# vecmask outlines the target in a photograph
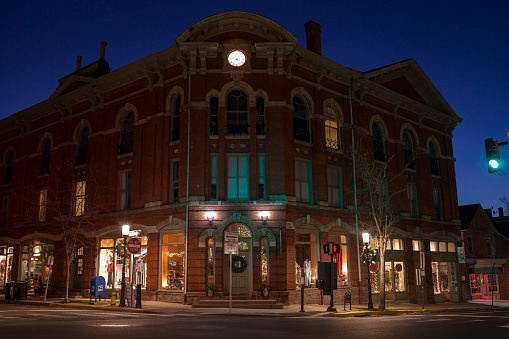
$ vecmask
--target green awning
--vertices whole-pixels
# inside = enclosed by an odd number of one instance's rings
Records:
[[[490,274],[492,273],[499,274],[503,273],[503,268],[501,267],[493,267],[495,268],[487,267],[482,267],[478,268],[469,268],[469,274],[481,274],[486,273]]]

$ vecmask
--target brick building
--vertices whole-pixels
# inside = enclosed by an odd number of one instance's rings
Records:
[[[480,204],[473,204],[459,206],[460,216],[462,223],[462,236],[469,279],[469,287],[468,291],[471,299],[509,299],[509,276],[507,260],[509,256],[509,240],[498,231],[491,221],[485,210],[483,210]],[[486,210],[491,214],[491,209]]]
[[[0,173],[4,181],[0,191],[2,233],[0,239],[4,281],[29,281],[32,287],[49,276],[48,258],[54,254],[51,282],[53,292],[64,287],[64,237],[56,225],[65,216],[82,216],[92,211],[96,220],[82,229],[70,269],[71,289],[85,293],[93,276],[104,276],[108,287],[118,286],[122,274],[121,261],[117,249],[123,223],[140,232],[142,252],[128,259],[127,279],[142,284],[144,298],[191,303],[205,297],[204,287],[215,285],[217,298],[229,294],[228,256],[223,254],[223,235],[226,230],[239,233],[239,252],[232,281],[233,294],[258,299],[260,284],[270,284],[272,297],[286,303],[299,303],[301,278],[307,289],[307,302],[323,302],[320,290],[315,288],[318,262],[328,260],[321,246],[330,241],[341,244],[342,253],[338,257],[338,297],[351,290],[354,302],[366,302],[366,266],[359,261],[360,225],[356,224],[353,168],[349,155],[353,140],[362,138],[378,162],[391,158],[390,171],[405,171],[388,189],[401,191],[391,209],[400,218],[385,262],[387,298],[419,302],[424,294],[428,303],[463,299],[458,276],[465,268],[458,264],[456,249],[461,243],[451,132],[460,120],[415,61],[411,59],[366,72],[349,69],[321,55],[320,25],[306,22],[307,49],[297,45],[296,38],[282,26],[262,16],[243,12],[228,12],[206,18],[185,30],[176,40],[176,45],[111,72],[102,42],[100,60],[82,68],[78,59],[76,71],[59,80],[59,87],[49,99],[0,121],[0,152],[3,156]],[[64,207],[62,214],[49,207],[57,202]]]

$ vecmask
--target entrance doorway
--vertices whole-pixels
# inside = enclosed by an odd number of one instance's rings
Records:
[[[252,291],[252,237],[251,232],[248,227],[242,224],[232,224],[224,230],[228,232],[237,232],[239,236],[238,249],[238,254],[233,256],[238,258],[233,263],[234,267],[236,267],[237,273],[233,272],[232,275],[232,295],[250,295]],[[229,255],[224,254],[223,268],[224,266],[223,275],[224,286],[223,291],[224,295],[229,295],[229,280],[230,274]]]
[[[81,289],[82,278],[83,270],[83,245],[79,244],[76,249],[74,253],[73,258],[69,266],[70,271],[69,278],[69,289]]]

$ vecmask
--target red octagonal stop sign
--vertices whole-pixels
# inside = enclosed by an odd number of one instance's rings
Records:
[[[128,241],[127,246],[127,250],[132,254],[138,254],[141,250],[141,243],[140,239],[136,238],[132,238]]]

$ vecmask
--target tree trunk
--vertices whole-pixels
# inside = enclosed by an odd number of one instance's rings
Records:
[[[379,266],[380,264],[379,271],[379,288],[380,292],[379,297],[379,305],[378,309],[380,310],[384,310],[385,308],[385,258],[384,254],[386,254],[381,252],[380,250],[380,255]]]
[[[66,265],[65,263],[66,269],[66,277],[65,294],[65,302],[68,302],[69,283],[69,281],[70,274],[69,273],[70,261],[68,256],[66,256]]]

